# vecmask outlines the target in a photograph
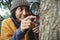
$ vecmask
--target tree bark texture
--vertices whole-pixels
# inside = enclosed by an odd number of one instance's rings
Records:
[[[39,40],[60,40],[60,0],[40,0],[40,21],[39,34]]]

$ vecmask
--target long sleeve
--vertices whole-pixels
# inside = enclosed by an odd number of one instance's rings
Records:
[[[1,38],[4,40],[18,40],[22,39],[22,38],[24,35],[23,31],[22,33],[20,29],[21,28],[15,29],[15,26],[13,26],[11,21],[7,23],[6,20],[4,21],[2,21],[1,30]]]
[[[24,35],[23,31],[22,33],[20,29],[17,29],[13,36],[9,39],[12,40],[22,40],[22,39]]]

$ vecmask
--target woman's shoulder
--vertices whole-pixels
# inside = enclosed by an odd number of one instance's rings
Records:
[[[1,22],[10,22],[8,23],[12,22],[11,18],[6,18],[8,19],[5,19]]]

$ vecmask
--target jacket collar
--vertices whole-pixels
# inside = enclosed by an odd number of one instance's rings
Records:
[[[14,23],[17,29],[18,27],[19,29],[20,24],[21,23],[17,21],[16,18],[12,18],[14,17],[11,18]]]

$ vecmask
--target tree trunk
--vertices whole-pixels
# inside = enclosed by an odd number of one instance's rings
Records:
[[[39,34],[39,40],[60,40],[60,34],[59,36],[60,32],[60,0],[41,0],[40,3],[40,21]]]

